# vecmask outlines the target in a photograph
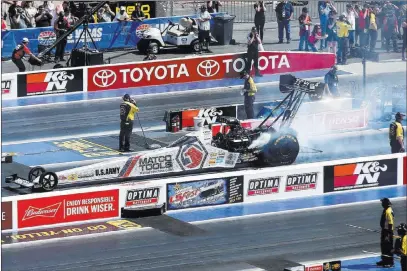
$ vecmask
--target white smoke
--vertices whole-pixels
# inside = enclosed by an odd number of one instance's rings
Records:
[[[272,135],[269,133],[263,133],[255,140],[254,140],[248,148],[251,149],[259,148],[265,145],[271,141]]]

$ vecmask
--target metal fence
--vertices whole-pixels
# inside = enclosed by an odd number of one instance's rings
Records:
[[[221,12],[225,12],[236,16],[235,23],[250,23],[254,22],[255,11],[254,10],[254,4],[258,1],[221,1],[222,3]],[[183,15],[196,14],[202,4],[206,4],[206,1],[161,1],[158,6],[161,6],[161,11],[159,16],[170,16]],[[264,1],[267,10],[266,15],[266,22],[276,22],[276,14],[274,10],[279,1]],[[318,12],[318,7],[317,5],[318,1],[308,1],[307,7],[310,15],[313,19],[317,19],[319,17]],[[334,4],[337,9],[339,14],[345,12],[346,8],[346,4],[351,3],[355,4],[356,3],[362,4],[366,1],[335,1]],[[294,6],[294,18],[298,18],[300,16],[303,6]]]

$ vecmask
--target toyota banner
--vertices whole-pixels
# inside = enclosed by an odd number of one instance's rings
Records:
[[[246,53],[236,53],[234,54],[218,55],[203,57],[192,57],[180,59],[163,60],[128,64],[111,65],[107,65],[96,67],[90,67],[88,71],[88,91],[98,91],[151,86],[167,84],[170,82],[183,83],[218,80],[228,78],[237,78],[242,71],[245,70],[246,62]],[[297,72],[311,70],[326,69],[331,67],[335,62],[335,55],[330,53],[307,53],[285,52],[261,52],[259,59],[259,68],[262,74],[266,75]]]
[[[368,161],[364,161],[356,163],[327,166],[324,167],[324,193],[330,192],[350,190],[377,187],[382,186],[397,185],[398,158],[394,158],[390,159]]]

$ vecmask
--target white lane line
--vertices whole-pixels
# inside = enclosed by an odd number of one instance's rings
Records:
[[[203,221],[190,222],[190,224],[201,224],[232,220],[238,220],[271,215],[271,214],[276,215],[306,211],[316,210],[323,209],[331,209],[349,206],[354,205],[361,205],[368,204],[373,202],[377,202],[379,200],[371,200],[371,201],[352,203],[340,204],[328,206],[321,206],[317,207],[300,209],[267,213],[241,216],[214,219]],[[155,230],[151,227],[144,227],[140,228],[126,230],[106,232],[100,233],[95,233],[84,235],[74,236],[70,236],[59,238],[26,242],[10,244],[2,244],[2,248],[8,248],[13,247],[33,245],[40,245],[45,243],[60,242],[78,239],[83,238],[94,238],[102,236],[108,236],[115,235],[121,233],[127,233],[132,231],[149,230]],[[403,200],[407,199],[404,197],[398,197],[394,198],[389,198],[394,202]],[[318,261],[313,261],[310,263],[314,263]],[[64,225],[57,225],[62,227]],[[23,231],[19,233],[24,234]]]

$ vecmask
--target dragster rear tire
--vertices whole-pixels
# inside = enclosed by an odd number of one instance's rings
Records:
[[[44,191],[52,191],[57,187],[58,181],[58,177],[55,173],[51,172],[45,172],[40,176],[39,183]]]
[[[265,165],[272,166],[290,165],[290,164],[294,163],[299,153],[300,148],[298,140],[296,136],[290,133],[280,133],[275,136],[270,140],[268,144],[265,145],[262,152],[259,157],[260,162]]]
[[[36,178],[42,175],[45,171],[45,169],[43,167],[39,166],[32,168],[29,172],[28,176],[28,180],[29,182],[33,182]]]

